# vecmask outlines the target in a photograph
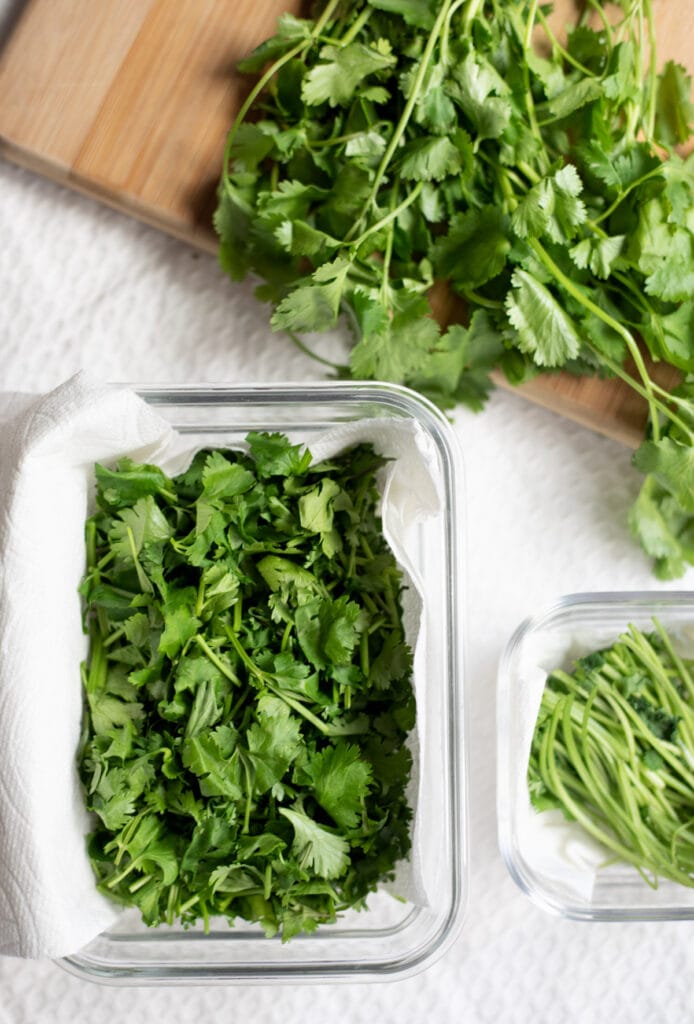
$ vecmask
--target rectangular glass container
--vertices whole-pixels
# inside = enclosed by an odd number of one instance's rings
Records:
[[[497,807],[500,850],[511,875],[523,892],[544,909],[572,919],[613,921],[694,919],[694,889],[662,879],[654,889],[628,863],[606,863],[609,855],[596,845],[589,849],[584,846],[584,834],[578,825],[566,823],[559,811],[536,812],[529,804],[527,784],[528,729],[533,730],[544,680],[549,672],[558,667],[569,669],[574,659],[611,644],[632,624],[647,632],[655,615],[675,640],[676,648],[685,655],[694,656],[694,595],[680,592],[639,592],[571,595],[558,600],[556,604],[522,623],[509,641],[499,664],[497,701]],[[543,818],[552,825],[538,826]]]
[[[127,910],[114,927],[59,964],[82,978],[109,984],[264,983],[400,979],[426,967],[448,947],[461,924],[467,893],[467,821],[464,722],[463,644],[462,479],[456,439],[446,418],[426,399],[398,385],[342,383],[299,385],[140,387],[135,388],[193,447],[239,447],[249,430],[286,432],[292,440],[310,443],[321,432],[360,420],[415,421],[424,433],[434,457],[433,473],[442,498],[439,513],[412,529],[407,538],[407,554],[422,586],[427,632],[424,688],[426,694],[425,755],[417,762],[426,791],[437,795],[429,846],[432,853],[420,867],[428,892],[436,894],[427,906],[400,900],[382,891],[370,895],[367,911],[350,912],[337,922],[283,944],[279,938],[266,938],[259,927],[239,921],[232,928],[224,921],[213,921],[209,935],[199,928],[145,927],[137,911]]]

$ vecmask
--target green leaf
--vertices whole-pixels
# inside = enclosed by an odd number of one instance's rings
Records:
[[[237,762],[229,759],[235,744],[234,733],[227,725],[210,732],[205,732],[194,737],[185,739],[182,748],[182,762],[200,781],[200,791],[205,796],[224,796],[234,799],[241,799],[240,774]]]
[[[203,487],[203,493],[208,500],[225,499],[247,492],[256,482],[254,474],[237,463],[232,461],[219,450],[208,454],[202,473]]]
[[[350,364],[353,376],[357,379],[375,379],[403,383],[422,368],[439,336],[439,329],[432,317],[428,302],[423,296],[404,290],[393,295],[390,311],[384,308],[377,294],[359,287],[355,291],[352,300],[354,312],[360,328],[361,338],[350,353]]]
[[[270,590],[275,591],[287,589],[292,589],[301,594],[320,593],[322,588],[319,582],[312,573],[288,559],[280,556],[269,555],[261,559],[257,564],[257,568]]]
[[[138,464],[125,457],[119,460],[114,471],[100,464],[95,465],[95,475],[98,488],[98,497],[99,505],[110,510],[126,508],[134,504],[138,499],[170,492],[172,483],[159,467],[147,464]]]
[[[530,353],[538,365],[551,367],[563,365],[567,360],[577,356],[581,346],[581,340],[573,322],[560,305],[547,287],[523,270],[518,269],[513,273],[512,288],[506,298],[506,309],[510,322],[518,332],[518,344],[522,351]]]
[[[297,635],[302,649],[309,662],[319,669],[334,665],[348,664],[361,634],[361,610],[358,604],[344,595],[334,600],[327,598],[302,603],[297,609],[295,615]]]
[[[671,313],[660,316],[651,310],[647,318],[640,325],[640,331],[655,358],[664,358],[674,366],[686,371],[694,371],[694,299],[683,303]]]
[[[141,719],[143,715],[143,708],[141,703],[124,701],[111,693],[88,693],[89,708],[94,731],[98,735],[107,735],[116,727],[129,725],[131,721]]]
[[[195,636],[201,626],[201,622],[193,613],[197,593],[191,588],[182,588],[171,595],[163,605],[164,629],[159,642],[159,651],[172,658]]]
[[[323,265],[315,271],[310,279],[312,283],[295,287],[278,305],[271,319],[273,330],[288,330],[298,332],[328,330],[335,326],[351,263],[344,259],[339,258],[331,263]]]
[[[691,99],[692,91],[692,82],[691,77],[682,66],[670,60],[665,65],[658,78],[658,88],[656,98],[655,136],[660,143],[670,148],[687,142],[694,129],[692,125],[694,118],[694,104]]]
[[[199,686],[208,682],[217,683],[221,682],[223,677],[219,669],[206,657],[195,654],[180,658],[177,664],[174,677],[174,686],[177,693],[187,691],[195,692]]]
[[[310,451],[300,444],[291,445],[285,435],[276,432],[272,433],[264,432],[250,432],[246,438],[250,453],[254,461],[257,474],[262,480],[276,475],[284,477],[301,475],[308,471],[312,459]]]
[[[504,268],[511,245],[508,237],[507,220],[502,210],[494,206],[484,206],[477,210],[471,210],[466,213],[458,214],[451,220],[448,233],[437,240],[434,246],[433,257],[437,274],[443,278],[452,280],[461,290],[477,288],[497,276]]]
[[[552,97],[548,102],[549,112],[557,119],[564,119],[583,107],[600,99],[603,94],[603,87],[599,81],[593,78],[584,78],[573,82],[560,92]]]
[[[476,56],[471,53],[454,69],[453,74],[457,89],[452,95],[459,104],[475,130],[478,139],[495,139],[500,137],[511,119],[512,109],[508,98],[509,88],[493,66],[480,54]]]
[[[122,509],[119,513],[118,519],[114,521],[110,533],[111,543],[115,554],[123,560],[130,561],[147,545],[164,543],[172,536],[173,530],[151,495],[138,499],[132,507]]]
[[[326,102],[332,107],[344,105],[352,99],[356,89],[363,80],[375,72],[383,71],[395,65],[397,59],[391,52],[381,52],[375,47],[355,42],[340,47],[329,45],[323,47],[320,52],[321,62],[312,67],[305,77],[302,88],[302,97],[307,104],[314,106]]]
[[[251,726],[247,733],[247,745],[255,772],[254,791],[259,795],[266,792],[283,779],[291,764],[298,756],[303,749],[300,721],[291,715],[287,706],[280,698],[265,695],[258,702],[257,709],[258,721]]]
[[[300,521],[303,528],[315,533],[329,532],[333,526],[333,501],[341,492],[341,488],[334,479],[326,478],[299,499],[299,511]]]
[[[624,249],[627,236],[620,235],[602,238],[587,238],[571,248],[569,253],[576,266],[582,269],[589,268],[598,278],[607,279],[615,268]]]
[[[240,125],[236,133],[230,151],[230,158],[235,172],[250,172],[256,171],[258,166],[271,152],[274,144],[273,138],[276,128],[267,122],[259,122],[254,124],[247,123]],[[229,213],[228,209],[226,213],[219,212],[219,231],[221,235],[225,233],[224,217]]]
[[[408,25],[428,30],[434,26],[435,14],[428,0],[368,0],[369,5],[379,10],[401,16]]]
[[[659,484],[674,496],[680,507],[688,513],[694,513],[694,449],[689,445],[683,444],[670,437],[665,437],[657,441],[644,441],[634,454],[634,463],[641,472],[652,475]]]
[[[358,747],[338,740],[334,745],[329,745],[312,757],[308,769],[312,779],[317,801],[339,826],[350,831],[357,827],[371,781],[372,772],[371,765],[362,759]]]
[[[292,849],[300,865],[305,868],[310,866],[319,877],[327,879],[338,878],[346,872],[349,866],[349,845],[344,838],[329,831],[301,812],[280,807],[280,813],[289,820],[294,830],[294,838]]]
[[[412,141],[404,147],[400,169],[400,174],[405,180],[428,181],[439,181],[448,176],[459,172],[462,165],[462,157],[458,148],[445,136],[424,136]]]
[[[312,21],[298,18],[289,12],[284,12],[279,16],[276,33],[255,49],[251,55],[238,62],[237,67],[244,72],[252,73],[261,71],[265,65],[283,55],[297,43],[309,39],[312,26]]]

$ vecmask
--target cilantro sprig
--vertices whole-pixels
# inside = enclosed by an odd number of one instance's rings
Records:
[[[280,932],[284,940],[335,919],[344,909],[364,907],[366,898],[409,852],[411,812],[405,795],[412,759],[406,740],[415,716],[410,653],[403,632],[400,604],[401,575],[381,530],[375,474],[384,461],[364,444],[320,465],[281,434],[248,434],[248,452],[209,450],[198,452],[187,470],[171,480],[159,468],[122,459],[114,471],[97,465],[97,510],[87,523],[87,571],[82,587],[91,652],[82,672],[87,710],[79,764],[88,803],[97,823],[89,839],[89,852],[100,890],[124,904],[138,907],[146,924],[202,921],[207,928],[213,915],[259,922],[268,935]]]
[[[556,369],[621,378],[646,400],[649,411],[648,439],[634,461],[647,480],[631,515],[631,527],[663,578],[680,575],[694,559],[694,489],[680,485],[691,477],[694,418],[690,374],[694,373],[694,158],[677,154],[692,132],[691,80],[683,68],[671,61],[658,71],[651,0],[590,1],[561,41],[552,29],[549,7],[534,0],[328,0],[314,21],[283,14],[276,34],[240,65],[258,77],[228,135],[216,219],[222,265],[235,280],[252,273],[263,279],[257,295],[273,305],[272,324],[328,366],[317,341],[309,348],[304,335],[325,332],[342,318],[354,336],[348,366],[332,366],[336,374],[409,383],[447,408],[461,401],[479,410],[491,389],[490,371],[498,367],[513,384]],[[442,285],[463,302],[459,323],[441,329],[432,313],[432,299]],[[652,378],[643,348],[654,361],[665,361],[683,372],[683,387],[670,394]]]
[[[678,654],[671,638],[660,622],[654,620],[655,631],[650,636],[632,625],[613,645],[580,658],[571,673],[558,668],[549,675],[543,694],[532,743],[528,774],[531,803],[540,811],[556,807],[605,847],[607,857],[631,864],[653,888],[664,878],[694,888],[694,772],[692,768],[694,756],[694,663]]]

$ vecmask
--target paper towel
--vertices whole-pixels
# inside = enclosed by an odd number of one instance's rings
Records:
[[[3,417],[0,438],[0,563],[2,567],[0,606],[0,740],[5,754],[0,761],[0,953],[34,958],[63,956],[78,949],[116,921],[119,908],[97,893],[84,842],[90,827],[77,772],[76,757],[82,716],[79,665],[88,652],[77,589],[84,571],[84,526],[93,479],[93,462],[110,462],[127,453],[136,460],[154,461],[172,472],[185,468],[193,452],[162,418],[129,388],[98,385],[80,374],[46,396],[8,395],[2,398]],[[393,459],[382,473],[382,510],[384,530],[396,557],[403,565],[408,586],[404,596],[407,635],[421,668],[422,608],[414,572],[402,544],[403,532],[417,519],[437,512],[439,499],[429,464],[436,454],[416,424],[367,422],[340,427],[311,442],[314,459],[328,458],[352,444],[365,440]],[[417,879],[419,857],[413,856],[413,868],[400,881],[400,891],[423,902],[427,897]],[[428,831],[420,821],[415,828],[415,851],[425,841]],[[416,695],[424,715],[423,694]]]
[[[538,811],[531,805],[527,781],[527,772],[533,736],[547,677],[557,668],[572,671],[576,659],[615,641],[618,634],[608,626],[597,632],[595,628],[583,629],[577,626],[572,631],[557,635],[549,631],[528,634],[518,668],[519,701],[517,759],[510,769],[515,782],[514,800],[517,811],[517,842],[526,863],[535,876],[558,886],[567,897],[580,903],[589,903],[601,869],[615,860],[610,851],[587,833],[577,822],[568,820],[559,809]]]
[[[74,763],[81,723],[80,664],[86,653],[77,588],[84,570],[84,527],[88,488],[94,462],[127,451],[139,458],[153,457],[170,428],[130,391],[95,386],[80,375],[44,397],[4,396],[0,448],[0,743],[3,753],[0,766],[0,952],[28,957],[59,956],[79,947],[114,920],[114,907],[96,892],[83,841],[89,827]]]

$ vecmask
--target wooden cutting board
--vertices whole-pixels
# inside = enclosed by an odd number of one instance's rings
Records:
[[[0,153],[16,163],[97,198],[197,246],[215,250],[211,219],[226,134],[249,81],[234,71],[236,61],[274,31],[278,15],[284,10],[300,11],[301,0],[26,0],[9,26],[0,53]],[[521,390],[529,399],[631,445],[640,441],[645,420],[644,403],[629,389],[618,384],[557,374],[536,380]],[[694,50],[694,23],[689,0],[652,0],[657,22],[660,60],[671,57],[690,67]],[[571,0],[559,0],[558,17],[570,10]],[[675,378],[667,367],[662,382],[667,385]]]

